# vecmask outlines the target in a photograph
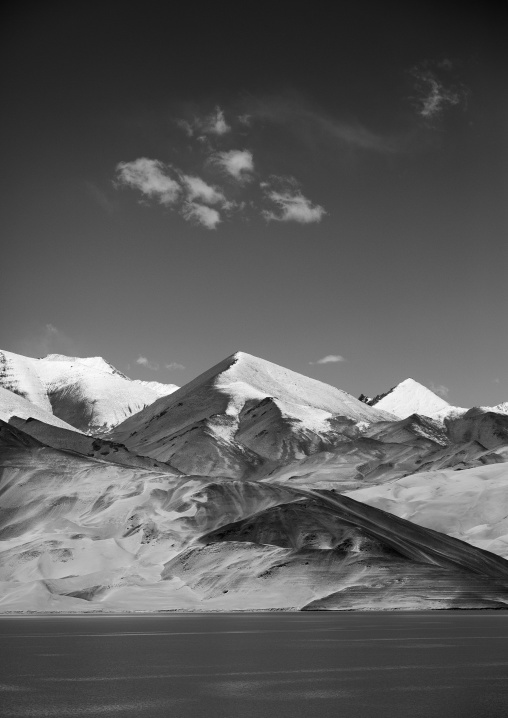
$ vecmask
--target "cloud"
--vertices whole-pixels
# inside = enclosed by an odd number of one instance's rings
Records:
[[[185,220],[206,229],[216,229],[219,224],[236,216],[255,213],[269,221],[285,222],[292,221],[303,224],[318,223],[326,213],[323,207],[312,202],[304,195],[295,179],[271,175],[268,180],[256,186],[254,179],[262,176],[254,162],[252,150],[247,148],[224,150],[218,149],[217,137],[235,130],[244,135],[255,131],[256,117],[248,112],[241,114],[231,111],[232,127],[226,122],[224,110],[218,104],[212,114],[174,121],[189,136],[189,142],[182,142],[179,151],[181,158],[180,167],[159,160],[142,157],[129,162],[120,162],[116,168],[116,187],[130,187],[141,193],[144,197],[166,206],[177,213]],[[217,178],[218,171],[224,180],[217,184],[209,180],[210,176]]]
[[[430,388],[435,394],[437,394],[443,398],[447,398],[449,394],[449,388],[441,384],[436,384],[432,382],[431,381]]]
[[[347,360],[343,356],[339,355],[327,355],[322,358],[315,361],[308,362],[312,365],[319,364],[324,364],[344,362]]]
[[[294,221],[304,224],[319,222],[327,212],[321,205],[313,205],[311,201],[302,194],[295,179],[291,177],[286,178],[272,177],[269,183],[260,183],[266,199],[276,205],[275,209],[263,210],[262,214],[267,221]]]
[[[181,211],[183,217],[187,220],[203,226],[209,229],[215,229],[218,224],[222,221],[219,212],[213,208],[193,202],[188,202],[183,207]]]
[[[414,95],[410,98],[418,115],[428,121],[432,121],[441,117],[447,107],[458,106],[465,107],[468,93],[464,85],[451,82],[448,76],[453,67],[452,62],[446,59],[441,62],[432,63],[426,62],[412,68],[410,72],[414,79]]]
[[[230,132],[232,128],[226,121],[224,111],[217,105],[212,113],[203,117],[195,117],[190,121],[183,119],[177,119],[176,123],[189,137],[193,137],[195,134],[199,134],[221,136]]]
[[[190,201],[199,200],[208,204],[226,203],[227,201],[222,191],[208,184],[198,176],[187,175],[183,175],[182,180],[187,190],[187,196]]]
[[[218,166],[231,176],[235,178],[238,182],[243,183],[250,181],[254,170],[253,155],[249,150],[232,150],[230,151],[218,152],[212,155],[209,161]]]
[[[159,364],[155,362],[149,361],[147,358],[143,356],[139,356],[137,360],[136,361],[137,364],[142,366],[153,371],[158,371],[159,369]]]
[[[177,362],[171,362],[167,364],[165,364],[165,368],[169,370],[184,370],[185,366]]]
[[[164,205],[172,205],[177,201],[181,190],[180,184],[167,174],[167,167],[160,161],[142,157],[130,162],[121,162],[116,166],[117,178],[117,185],[130,187],[138,190],[145,196],[155,200]]]
[[[218,105],[214,112],[206,118],[202,128],[202,131],[210,134],[221,135],[225,134],[231,131],[231,127],[226,123],[223,110]]]

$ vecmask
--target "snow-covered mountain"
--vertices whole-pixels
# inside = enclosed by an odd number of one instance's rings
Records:
[[[499,557],[337,494],[260,483],[175,475],[171,471],[110,463],[67,450],[61,451],[49,447],[15,427],[0,423],[0,475],[3,510],[0,514],[0,611],[82,611],[309,609],[358,610],[446,608],[506,608],[508,604],[508,562]]]
[[[508,415],[508,400],[507,402],[503,402],[494,406],[484,406],[480,407],[482,411],[489,412],[499,413]]]
[[[508,420],[506,416],[481,412],[465,420],[461,418],[449,420],[444,424],[426,417],[416,415],[397,421],[375,423],[355,435],[352,431],[332,448],[276,468],[262,480],[271,483],[290,485],[295,487],[332,489],[341,493],[368,486],[376,486],[416,473],[449,469],[460,470],[508,461]]]
[[[508,462],[456,471],[449,470],[418,473],[379,485],[357,490],[346,494],[352,498],[434,530],[442,532],[504,557],[508,559]],[[508,447],[504,448],[508,460]]]
[[[48,425],[54,426],[70,430],[74,432],[79,431],[54,415],[50,410],[48,411],[35,404],[21,396],[0,386],[0,420],[7,422],[11,421],[11,417],[18,417],[22,419],[34,418]]]
[[[423,385],[409,377],[385,393],[372,398],[362,395],[361,400],[370,406],[391,413],[402,420],[413,414],[417,414],[441,420],[449,416],[458,415],[468,410],[452,406],[442,398]]]
[[[267,361],[238,351],[168,397],[163,398],[128,419],[114,429],[110,436],[140,454],[168,462],[185,473],[238,478],[257,475],[260,470],[301,458],[334,445],[342,432],[344,418],[366,423],[393,419],[392,415],[366,405],[345,392]]]
[[[291,609],[332,610],[508,607],[508,563],[493,553],[508,555],[505,490],[508,461],[508,415],[483,407],[454,414],[444,400],[410,379],[370,406],[337,389],[242,352],[232,355],[185,386],[132,414],[137,390],[157,392],[160,387],[132,381],[99,358],[81,359],[56,355],[37,360],[4,352],[0,356],[0,415],[10,424],[0,423],[0,610],[82,611]],[[120,416],[129,417],[102,438],[84,435],[57,415],[89,428],[110,427]],[[391,401],[390,413],[378,410],[385,400]],[[405,413],[419,410],[399,420],[393,412]]]
[[[81,431],[89,432],[106,431],[159,398],[176,390],[178,386],[129,379],[101,357],[79,358],[52,354],[40,359],[26,357],[6,351],[0,351],[0,386],[16,394]]]

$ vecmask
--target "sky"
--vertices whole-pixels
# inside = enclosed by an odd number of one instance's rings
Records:
[[[3,234],[0,326],[1,348],[34,357],[54,353],[103,357],[131,377],[181,385],[239,349],[359,395],[382,393],[409,376],[430,387],[456,406],[489,405],[508,400],[507,325],[508,53],[506,8],[485,3],[461,8],[450,2],[320,3],[193,3],[146,2],[15,2],[4,15],[2,34],[2,189],[0,205]]]

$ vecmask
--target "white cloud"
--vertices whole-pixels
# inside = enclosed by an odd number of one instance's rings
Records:
[[[223,193],[215,187],[209,185],[198,176],[183,175],[182,180],[186,187],[188,198],[191,202],[195,200],[199,200],[205,203],[210,204],[225,203],[226,199]]]
[[[130,162],[122,162],[117,165],[117,180],[118,184],[131,187],[138,190],[145,196],[156,200],[163,205],[170,205],[175,203],[179,196],[181,189],[179,183],[171,178],[167,173],[167,169],[161,161],[145,158],[139,158]]]
[[[327,211],[320,205],[315,205],[308,199],[297,189],[287,189],[279,191],[273,189],[269,189],[264,185],[265,194],[266,198],[277,206],[277,210],[264,210],[263,215],[267,221],[294,221],[305,224],[307,223],[320,222]]]
[[[217,152],[211,158],[211,162],[223,169],[226,173],[233,177],[238,181],[243,183],[249,181],[252,177],[252,172],[254,171],[253,154],[248,150],[230,150],[232,151]]]
[[[153,371],[157,371],[159,368],[159,364],[155,362],[150,361],[145,357],[140,355],[136,361],[137,365],[138,364]]]
[[[194,129],[191,123],[186,120],[182,119],[178,119],[176,120],[175,121],[176,125],[182,129],[189,137],[192,137],[194,133]]]
[[[467,91],[463,85],[451,84],[449,78],[441,79],[437,75],[450,70],[454,66],[446,60],[441,63],[434,63],[433,67],[442,72],[437,74],[434,70],[430,68],[428,63],[412,68],[411,73],[415,80],[415,95],[411,99],[418,115],[429,121],[439,118],[447,107],[452,106],[464,105],[467,97]]]
[[[201,225],[209,229],[215,229],[217,225],[222,221],[219,213],[217,210],[210,207],[193,202],[187,202],[182,209],[182,216],[187,220]]]
[[[327,355],[322,358],[312,362],[309,362],[309,364],[324,364],[344,362],[347,360],[343,356],[339,355]]]
[[[196,134],[221,136],[230,132],[232,128],[226,121],[224,111],[217,105],[213,112],[203,117],[194,117],[192,121],[181,119],[176,119],[176,123],[190,138]],[[197,139],[204,139],[201,136]]]
[[[166,363],[165,368],[169,370],[184,370],[185,366],[177,362],[171,362],[167,364]]]
[[[443,398],[447,398],[449,394],[449,388],[441,384],[436,384],[432,382],[431,381],[430,388],[435,394],[437,394]]]
[[[218,135],[222,135],[231,131],[231,127],[226,122],[223,110],[218,105],[214,112],[206,118],[202,126],[202,132]]]

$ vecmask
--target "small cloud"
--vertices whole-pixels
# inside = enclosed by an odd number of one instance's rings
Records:
[[[155,362],[149,361],[147,358],[143,356],[139,356],[137,360],[136,361],[137,364],[142,366],[153,371],[158,371],[159,369],[159,364]]]
[[[182,209],[182,216],[187,220],[201,225],[209,229],[215,229],[217,225],[221,222],[221,218],[219,212],[213,208],[193,202],[187,202]]]
[[[222,135],[231,131],[231,127],[226,123],[223,110],[218,105],[212,114],[208,116],[203,124],[202,129],[203,132],[217,135]]]
[[[190,137],[192,137],[194,133],[194,129],[191,124],[191,123],[183,119],[177,119],[176,121],[175,119],[175,124],[181,129]]]
[[[199,200],[205,203],[210,204],[225,203],[226,199],[223,193],[215,187],[208,184],[198,176],[183,175],[182,180],[187,190],[187,196],[190,201]]]
[[[117,178],[117,185],[130,187],[138,190],[145,196],[155,200],[164,205],[173,205],[177,200],[181,190],[179,183],[170,177],[167,172],[167,168],[161,161],[145,158],[139,158],[130,162],[121,162],[116,166]]]
[[[192,121],[181,119],[176,119],[176,125],[182,129],[190,138],[196,135],[201,135],[196,139],[204,140],[203,135],[212,135],[221,136],[230,132],[231,128],[226,121],[224,111],[217,105],[213,112],[203,117],[194,117]]]
[[[414,86],[415,94],[411,99],[418,115],[428,121],[432,121],[440,118],[447,107],[458,106],[465,106],[468,94],[464,85],[450,82],[449,77],[443,76],[454,68],[450,60],[445,60],[431,64],[427,62],[412,68],[410,72],[414,79]]]
[[[327,212],[321,205],[313,205],[311,201],[302,194],[294,178],[286,178],[285,182],[286,187],[280,190],[274,189],[272,184],[268,183],[261,183],[261,186],[264,191],[266,199],[276,205],[276,210],[263,210],[262,214],[267,221],[294,221],[305,224],[319,222]]]
[[[494,383],[498,384],[500,383],[500,379],[498,378],[496,378],[492,381],[494,381]]]
[[[443,398],[447,398],[449,394],[449,388],[441,384],[436,384],[432,382],[431,381],[430,388],[435,394],[437,394]]]
[[[249,150],[230,150],[232,151],[216,152],[209,160],[216,165],[239,182],[244,183],[250,181],[254,170],[253,155]]]
[[[347,360],[343,356],[339,355],[327,355],[322,358],[318,360],[309,362],[309,364],[313,365],[318,364],[324,364],[344,362]]]
[[[184,370],[185,366],[177,362],[169,362],[171,363],[165,364],[165,368],[168,370]]]

